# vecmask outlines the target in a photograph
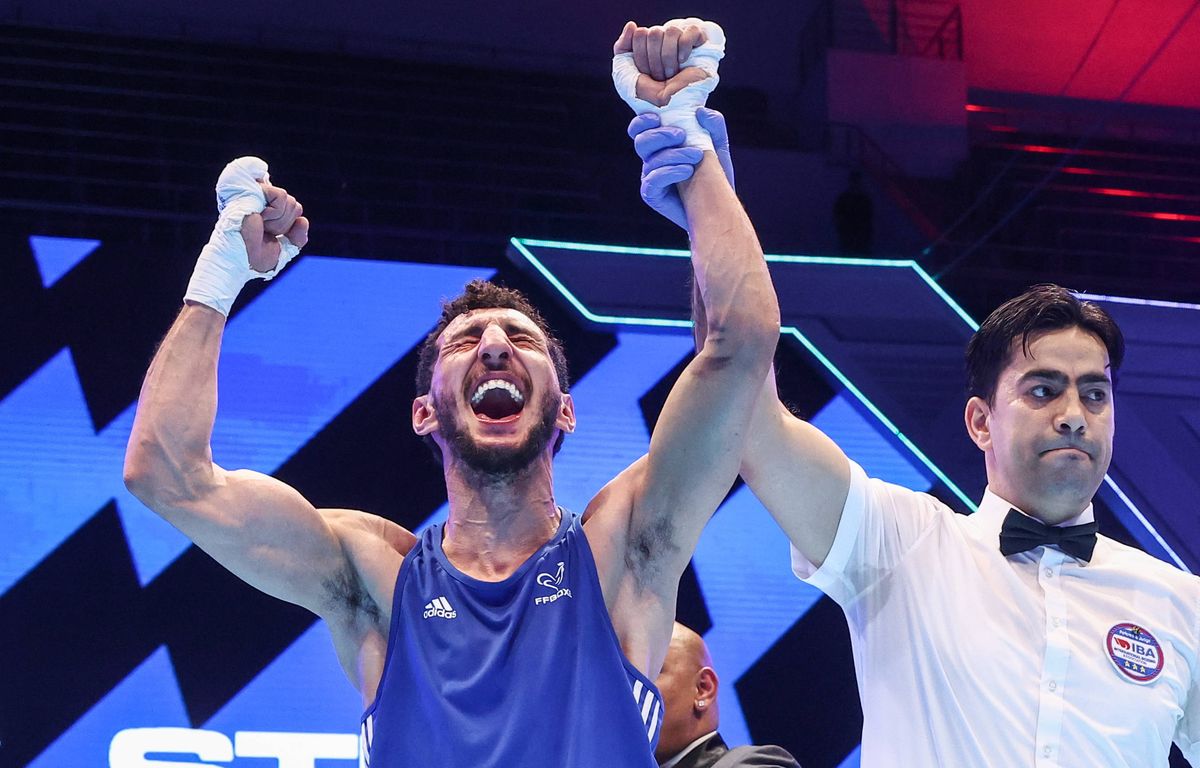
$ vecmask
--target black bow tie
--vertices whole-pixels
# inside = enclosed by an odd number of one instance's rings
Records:
[[[1003,522],[999,538],[1000,552],[1006,556],[1030,550],[1039,546],[1056,545],[1065,553],[1085,562],[1090,561],[1096,542],[1097,523],[1093,522],[1079,525],[1064,527],[1051,527],[1014,509],[1010,509]]]

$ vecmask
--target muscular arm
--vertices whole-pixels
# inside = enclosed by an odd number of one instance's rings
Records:
[[[848,461],[837,445],[811,425],[794,417],[778,400],[773,372],[765,378],[750,427],[741,470],[744,479],[776,519],[797,549],[816,566],[822,564],[831,547],[849,489]],[[662,127],[656,116],[641,115],[630,124],[630,134],[635,140],[635,148],[644,161],[642,195],[650,206],[678,224],[681,220],[678,199],[670,180],[687,176],[695,159],[682,147],[683,131]],[[732,180],[733,172],[724,117],[709,109],[698,115],[704,128],[710,133],[727,176]],[[705,299],[699,290],[693,290],[693,310],[697,348],[702,350],[708,334]]]
[[[737,475],[747,424],[778,339],[778,308],[757,237],[712,153],[706,153],[692,179],[679,189],[689,221],[697,283],[711,309],[705,345],[684,370],[663,407],[644,463],[622,476],[631,485],[631,508],[624,550],[625,584],[612,616],[634,664],[645,664],[651,677],[657,672],[670,634],[679,579],[692,554],[704,524],[723,499]]]
[[[217,362],[226,318],[206,305],[186,304],[157,352],[145,379],[126,456],[125,481],[135,495],[236,575],[262,591],[324,615],[331,611],[330,599],[339,593],[337,585],[353,575],[348,572],[349,561],[331,524],[295,490],[259,472],[225,470],[212,462],[210,438],[216,410]]]
[[[706,153],[692,179],[678,185],[689,225],[697,287],[709,311],[704,344],[669,394],[652,437],[644,479],[635,500],[630,537],[635,560],[640,552],[651,551],[654,559],[645,564],[650,575],[661,569],[666,582],[683,572],[705,522],[724,497],[736,477],[749,417],[778,339],[778,305],[760,247],[752,227],[712,153]]]
[[[375,621],[385,628],[394,576],[403,554],[412,544],[412,535],[389,521],[359,512],[314,509],[296,490],[266,475],[248,470],[228,471],[213,462],[210,441],[216,411],[218,360],[227,312],[247,278],[275,275],[307,240],[308,224],[296,199],[268,182],[266,163],[256,158],[239,158],[225,167],[217,184],[220,217],[189,284],[187,302],[155,355],[143,386],[126,455],[125,480],[129,490],[229,570],[261,591],[307,608],[331,621],[340,653],[350,653],[364,627]]]
[[[675,178],[692,243],[692,265],[711,317],[704,347],[685,368],[667,398],[651,439],[649,453],[608,484],[589,506],[589,534],[613,624],[631,662],[652,679],[659,671],[670,639],[679,579],[691,556],[703,527],[736,479],[748,422],[778,339],[778,305],[757,237],[711,147],[700,140],[693,151],[701,156],[694,172]],[[689,52],[707,44],[711,32],[723,50],[723,35],[717,27],[673,23],[648,30],[629,23],[614,46],[614,79],[627,102],[629,79],[617,71],[637,62],[636,97],[671,109],[681,91],[693,86],[706,93],[715,82],[715,61],[720,58],[710,45],[701,57],[715,57],[702,67],[691,66]],[[679,107],[695,122],[693,96],[683,93]],[[663,83],[648,72],[670,77]]]
[[[778,399],[773,373],[766,380],[756,408],[742,460],[741,475],[756,496],[769,511],[799,552],[815,566],[820,566],[831,549],[849,489],[850,475],[848,460],[837,444],[815,427],[791,414]]]
[[[820,566],[830,551],[849,489],[849,465],[845,454],[831,439],[815,427],[793,415],[779,399],[773,368],[765,379],[756,403],[742,457],[741,476],[784,531],[793,545],[815,566]],[[708,319],[703,295],[693,290],[693,316],[698,349],[706,343]]]

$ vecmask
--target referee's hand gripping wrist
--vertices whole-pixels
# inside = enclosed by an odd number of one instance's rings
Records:
[[[643,161],[640,192],[643,200],[647,205],[683,229],[687,229],[686,214],[675,185],[690,178],[703,156],[703,150],[685,145],[686,138],[683,130],[673,126],[663,126],[657,114],[647,113],[636,116],[629,124],[628,133],[633,140],[636,153]],[[700,107],[697,117],[701,125],[712,137],[717,158],[730,185],[734,186],[734,175],[727,132],[723,115],[715,110]]]

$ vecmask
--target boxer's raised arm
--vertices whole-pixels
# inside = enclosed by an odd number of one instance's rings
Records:
[[[727,493],[737,475],[747,424],[777,343],[779,323],[777,303],[756,234],[721,167],[708,136],[696,122],[695,112],[716,82],[716,63],[723,54],[724,37],[718,26],[692,19],[645,30],[627,27],[614,48],[614,77],[619,91],[637,111],[648,103],[646,95],[674,91],[661,113],[662,121],[704,136],[688,141],[704,153],[692,177],[678,186],[692,242],[692,263],[710,311],[707,342],[703,350],[687,365],[668,396],[653,433],[647,458],[629,477],[631,505],[623,562],[627,568],[632,621],[619,609],[612,612],[622,640],[645,631],[649,673],[655,674],[670,634],[678,581],[694,550],[702,528]],[[677,72],[662,88],[647,87],[647,76],[629,68],[647,65],[655,73]]]
[[[330,587],[352,567],[333,522],[346,519],[344,515],[326,518],[293,489],[270,477],[253,471],[227,471],[213,463],[210,441],[216,410],[218,360],[227,312],[247,278],[276,273],[307,239],[307,223],[296,200],[267,182],[266,163],[245,157],[227,167],[217,188],[221,215],[189,285],[186,304],[155,355],[143,385],[125,460],[125,483],[134,494],[237,576],[263,591],[323,615],[329,611]]]
[[[740,474],[778,522],[798,551],[817,567],[823,562],[833,543],[849,488],[849,466],[846,456],[834,442],[810,424],[798,419],[779,401],[773,370],[765,379],[748,432]],[[650,206],[679,224],[682,212],[674,182],[691,177],[696,161],[694,151],[684,145],[685,137],[678,128],[661,127],[657,116],[642,115],[631,122],[629,131],[639,156],[643,159],[642,196]],[[700,111],[701,126],[711,134],[727,178],[734,176],[724,117],[713,110]],[[697,349],[702,348],[708,333],[704,296],[693,290],[693,312]]]
[[[692,258],[698,287],[710,309],[704,345],[684,370],[669,394],[653,433],[643,482],[635,501],[631,527],[631,545],[636,552],[649,551],[655,562],[650,572],[661,578],[663,588],[676,589],[675,581],[690,560],[702,528],[736,479],[751,413],[777,344],[779,324],[777,301],[756,235],[713,153],[707,152],[691,179],[678,185],[692,238]]]
[[[321,515],[297,491],[266,475],[246,470],[227,471],[213,463],[209,444],[216,407],[216,372],[224,317],[205,305],[187,304],[157,351],[143,384],[125,462],[125,482],[131,492],[230,571],[264,592],[324,614],[322,583],[345,561],[337,537]]]

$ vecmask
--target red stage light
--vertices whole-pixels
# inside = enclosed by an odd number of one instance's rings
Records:
[[[1166,212],[1129,212],[1131,215],[1162,220],[1186,222],[1200,222],[1200,216],[1185,214]]]
[[[1129,197],[1157,197],[1157,195],[1150,193],[1127,189],[1093,187],[1087,189],[1088,192],[1110,196]]]

